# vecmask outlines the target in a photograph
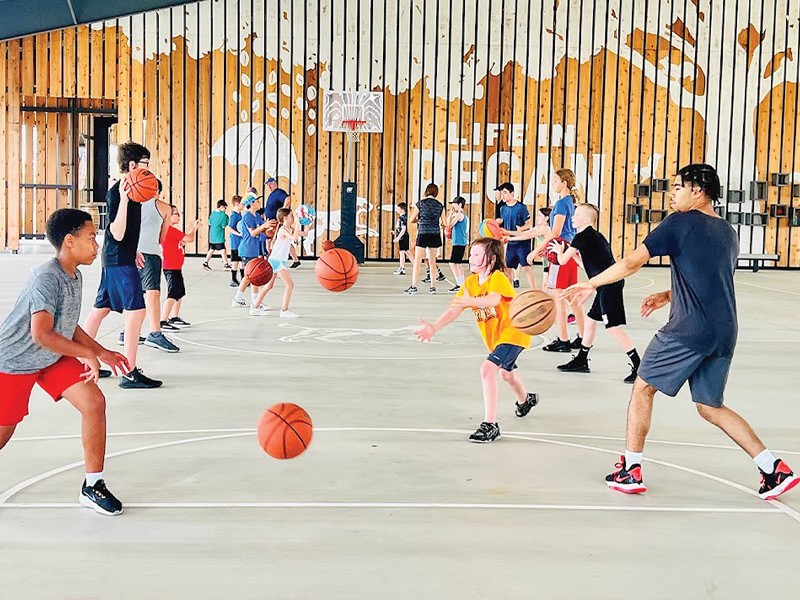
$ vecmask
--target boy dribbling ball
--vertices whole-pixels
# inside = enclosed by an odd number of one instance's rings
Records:
[[[515,413],[517,417],[525,417],[538,402],[538,395],[527,392],[521,379],[515,371],[517,357],[530,346],[530,336],[522,333],[513,326],[509,314],[509,304],[516,294],[505,273],[504,253],[501,241],[496,239],[480,238],[470,246],[469,265],[472,275],[467,278],[448,309],[433,324],[420,319],[422,327],[415,332],[420,342],[429,342],[437,332],[457,319],[463,310],[471,308],[484,341],[490,353],[482,365],[480,370],[484,401],[484,420],[475,432],[469,436],[470,441],[480,443],[491,442],[501,437],[496,417],[499,391],[497,373],[510,386],[517,399]]]
[[[106,442],[105,397],[96,384],[101,361],[109,365],[116,375],[130,372],[125,355],[103,348],[78,325],[81,310],[82,276],[78,266],[92,264],[97,256],[96,231],[90,215],[83,211],[68,208],[56,210],[47,221],[47,238],[56,250],[56,256],[33,270],[12,311],[0,327],[0,450],[10,440],[17,426],[27,414],[31,391],[36,383],[55,401],[65,397],[82,415],[82,435],[86,472],[79,499],[81,504],[105,515],[117,515],[123,512],[123,505],[106,487],[103,474]]]

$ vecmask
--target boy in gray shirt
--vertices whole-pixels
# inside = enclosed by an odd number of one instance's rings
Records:
[[[58,209],[47,221],[47,238],[56,249],[55,258],[35,268],[19,297],[11,313],[0,326],[0,450],[10,440],[17,426],[28,413],[28,405],[32,388],[36,383],[56,401],[63,397],[80,411],[82,418],[82,438],[85,454],[86,476],[79,499],[80,503],[102,514],[113,515],[122,513],[122,503],[106,488],[103,478],[106,436],[105,399],[97,384],[101,360],[117,372],[127,373],[129,369],[126,358],[101,346],[78,326],[81,307],[82,277],[78,265],[91,265],[97,255],[96,232],[89,213],[74,209]]]

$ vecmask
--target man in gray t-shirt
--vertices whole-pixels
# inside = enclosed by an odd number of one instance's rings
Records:
[[[670,257],[671,290],[651,295],[644,300],[641,311],[644,317],[671,302],[672,306],[668,323],[656,334],[644,354],[628,407],[626,449],[617,470],[606,477],[606,483],[612,489],[627,493],[641,493],[647,490],[642,481],[641,464],[645,441],[650,425],[656,390],[674,397],[687,381],[698,412],[703,418],[720,428],[752,458],[762,475],[759,497],[769,501],[799,484],[800,480],[785,463],[770,452],[743,418],[722,403],[737,336],[737,323],[734,276],[738,253],[738,239],[732,227],[715,213],[712,202],[720,196],[720,181],[714,168],[704,164],[693,164],[681,169],[676,177],[670,197],[670,206],[675,212],[655,228],[632,254],[584,283],[573,285],[565,292],[571,301],[584,302],[598,288],[621,280],[636,272],[654,256]]]
[[[85,453],[86,475],[79,499],[82,504],[106,515],[116,515],[122,513],[122,505],[106,487],[103,478],[106,437],[105,398],[96,383],[99,376],[99,359],[111,366],[113,371],[128,372],[129,368],[125,356],[102,347],[78,325],[81,307],[82,279],[78,266],[91,264],[97,256],[96,232],[89,213],[74,209],[58,209],[47,220],[47,237],[56,249],[56,257],[36,268],[24,287],[11,313],[0,326],[0,450],[10,440],[17,426],[28,413],[29,399],[36,384],[56,401],[64,398],[78,409],[82,416],[82,439]]]

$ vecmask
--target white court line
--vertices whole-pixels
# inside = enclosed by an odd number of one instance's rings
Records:
[[[737,279],[735,282],[737,284],[747,285],[753,287],[765,290],[781,293],[798,296],[800,296],[800,293],[796,292],[778,289],[751,283],[743,281]]]
[[[107,437],[117,437],[202,434],[223,433],[245,433],[256,434],[256,428],[216,428],[214,429],[158,430],[127,432],[107,433]],[[624,442],[624,437],[541,432],[508,431],[502,435],[529,436]],[[738,446],[652,439],[648,439],[647,444],[657,444],[734,451],[741,452]],[[314,431],[319,433],[326,432],[407,432],[408,428],[378,427],[315,427]],[[25,437],[14,437],[9,442],[52,441],[74,439],[81,439],[81,434],[64,434],[60,435]],[[433,431],[441,433],[470,433],[465,430],[434,429],[426,431]],[[800,455],[800,451],[776,450],[772,452],[779,454]]]
[[[423,502],[181,502],[179,503],[125,503],[125,508],[175,509],[196,509],[253,508],[268,509],[307,508],[338,509],[342,508],[387,509],[450,509],[489,510],[503,509],[510,510],[540,510],[638,512],[691,513],[760,514],[780,515],[781,511],[770,508],[699,507],[586,505],[532,504],[437,503]],[[13,509],[45,509],[84,508],[80,503],[7,503],[0,504],[0,508]]]
[[[240,437],[251,436],[253,432],[244,432],[215,436],[207,436],[145,446],[121,451],[107,455],[107,459],[139,452],[197,442]],[[648,458],[648,462],[671,468],[719,483],[745,493],[753,497],[760,499],[756,492],[732,481],[704,472],[665,461]],[[66,465],[28,479],[10,488],[0,495],[0,506],[4,504],[12,497],[26,488],[52,476],[83,465],[83,460]],[[606,454],[618,455],[618,451],[575,443],[506,433],[505,438],[536,441],[543,443],[599,452]],[[469,434],[468,430],[436,429],[408,428],[345,428],[327,428],[327,431],[384,431],[418,433],[428,433]],[[793,509],[776,500],[770,500],[765,502],[800,523],[800,512]]]

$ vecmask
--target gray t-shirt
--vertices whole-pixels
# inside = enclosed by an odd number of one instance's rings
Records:
[[[8,374],[31,374],[50,366],[59,360],[61,356],[36,344],[33,340],[31,332],[31,320],[34,313],[47,310],[54,318],[54,331],[71,340],[78,325],[81,309],[82,287],[82,275],[77,269],[74,278],[69,276],[55,258],[33,269],[33,273],[20,294],[12,311],[0,327],[0,372]]]
[[[669,256],[671,269],[671,301],[669,321],[660,331],[677,340],[690,349],[700,354],[733,357],[738,332],[734,278],[740,244],[735,230],[723,219],[693,210],[685,213],[673,213],[661,222],[643,241],[651,256]]]

